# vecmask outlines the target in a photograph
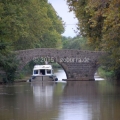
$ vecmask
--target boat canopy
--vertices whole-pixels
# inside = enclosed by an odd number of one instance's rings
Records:
[[[52,69],[52,66],[50,65],[35,65],[33,69],[33,70],[44,69]]]

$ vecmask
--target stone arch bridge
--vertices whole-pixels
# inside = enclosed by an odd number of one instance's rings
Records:
[[[49,62],[56,62],[62,66],[66,74],[67,78],[67,80],[94,80],[94,75],[99,65],[99,59],[106,54],[104,53],[106,52],[96,51],[85,51],[69,49],[62,49],[44,48],[35,48],[37,49],[32,49],[16,51],[17,58],[20,60],[19,70],[20,70],[28,63],[32,60],[34,60],[40,57],[43,62],[47,60]]]

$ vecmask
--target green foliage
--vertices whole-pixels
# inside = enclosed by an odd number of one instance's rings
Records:
[[[105,69],[105,66],[101,66],[98,70],[98,74],[102,77],[109,80],[113,79],[115,75],[114,72],[115,71]]]
[[[27,49],[39,47],[58,47],[60,48],[58,44],[60,44],[61,40],[61,35],[64,31],[64,29],[63,22],[54,9],[51,4],[47,3],[47,1],[45,0],[20,0],[22,1],[16,0],[1,0],[0,3],[0,40],[1,40],[12,43],[11,44],[13,49],[16,50]],[[52,44],[53,46],[50,45]]]
[[[6,0],[4,1],[0,1],[0,40],[6,41],[6,42],[10,41],[8,42],[13,42],[19,39],[19,36],[24,36],[26,31],[27,31],[27,23],[24,19],[25,13],[24,7],[23,9],[21,4],[23,4],[16,1],[18,0],[8,0],[10,1]]]
[[[62,67],[57,63],[51,63],[51,65],[52,65],[54,69],[62,69]]]
[[[93,49],[89,47],[87,43],[87,39],[83,37],[73,37],[75,38],[67,37],[63,36],[62,39],[63,49],[74,49],[87,50],[91,50]]]
[[[18,62],[16,58],[15,59],[15,54],[12,53],[8,51],[7,46],[7,45],[1,42],[0,41],[0,46],[4,46],[5,47],[1,47],[0,52],[0,67],[5,73],[3,77],[3,82],[6,82],[4,83],[9,82],[14,82],[15,78],[15,73],[17,69]]]
[[[37,47],[48,48],[60,48],[62,47],[61,40],[61,35],[64,31],[63,22],[61,18],[57,15],[55,10],[54,9],[51,4],[47,4],[47,16],[49,19],[50,24],[49,24],[50,26],[49,27],[42,36],[42,38],[40,38],[40,43],[38,47],[38,43],[37,46]]]
[[[15,78],[15,73],[17,69],[18,62],[17,61],[15,58],[16,57],[12,54],[10,54],[6,56],[5,56],[3,64],[2,62],[2,67],[5,72],[5,79],[9,82],[14,82]]]
[[[54,9],[51,4],[48,4],[47,7],[47,16],[50,18],[52,25],[50,28],[50,30],[56,30],[57,33],[62,34],[64,31],[63,22],[61,17],[59,17]]]
[[[40,45],[41,48],[61,48],[62,46],[61,41],[61,37],[59,33],[58,33],[54,30],[55,31],[51,31],[44,34],[41,40],[40,44],[37,44],[36,47],[38,46],[39,47],[38,45]]]

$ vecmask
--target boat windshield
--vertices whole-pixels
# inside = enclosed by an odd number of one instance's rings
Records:
[[[51,74],[51,70],[49,69],[47,69],[47,74]]]
[[[38,70],[34,70],[34,74],[38,74]]]

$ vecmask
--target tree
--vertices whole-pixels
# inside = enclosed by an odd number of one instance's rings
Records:
[[[61,35],[64,31],[64,27],[63,24],[64,24],[61,18],[59,17],[54,9],[51,4],[47,4],[47,15],[50,21],[50,25],[49,23],[50,27],[49,26],[48,31],[44,31],[46,32],[42,35],[42,38],[40,38],[40,47],[45,48],[60,48],[62,47],[61,40]]]
[[[0,68],[6,73],[1,77],[3,77],[3,81],[4,83],[9,82],[14,82],[17,68],[18,64],[18,60],[16,58],[14,53],[10,52],[9,51],[9,50],[7,46],[9,45],[3,42],[0,42]]]
[[[24,0],[20,1],[16,0],[1,0],[0,3],[0,40],[2,40],[11,43],[13,49],[15,50],[28,49],[38,47],[44,47],[44,44],[47,44],[48,46],[46,47],[50,47],[48,43],[52,43],[56,45],[53,47],[58,47],[58,45],[60,42],[61,38],[61,34],[64,30],[63,22],[56,12],[53,8],[51,4],[50,4],[45,0]],[[46,34],[51,37],[52,37],[57,39],[54,41],[50,38],[48,41],[44,40]],[[41,42],[42,40],[42,44]]]
[[[87,37],[89,43],[94,49],[95,50],[103,50],[108,52],[110,57],[111,63],[109,66],[105,66],[110,69],[108,70],[113,70],[115,74],[117,79],[120,79],[120,52],[117,51],[120,51],[120,1],[118,0],[78,0],[79,1],[71,0],[67,0],[70,10],[74,11],[75,14],[79,21],[78,28],[79,28],[82,35]]]
[[[88,46],[87,42],[87,39],[83,37],[79,37],[79,36],[73,38],[69,37],[67,37],[63,36],[62,39],[63,49],[74,49],[87,50],[93,50]]]
[[[20,49],[26,49],[39,47],[43,48],[44,47],[48,48],[53,47],[55,48],[61,46],[61,42],[60,44],[61,38],[61,34],[64,30],[63,23],[62,21],[56,13],[57,12],[53,9],[52,5],[47,3],[46,0],[31,0],[30,3],[25,6],[26,11],[26,16],[25,18],[27,22],[28,26],[28,28],[26,36],[20,36],[19,38],[15,43],[15,49],[19,50]]]

